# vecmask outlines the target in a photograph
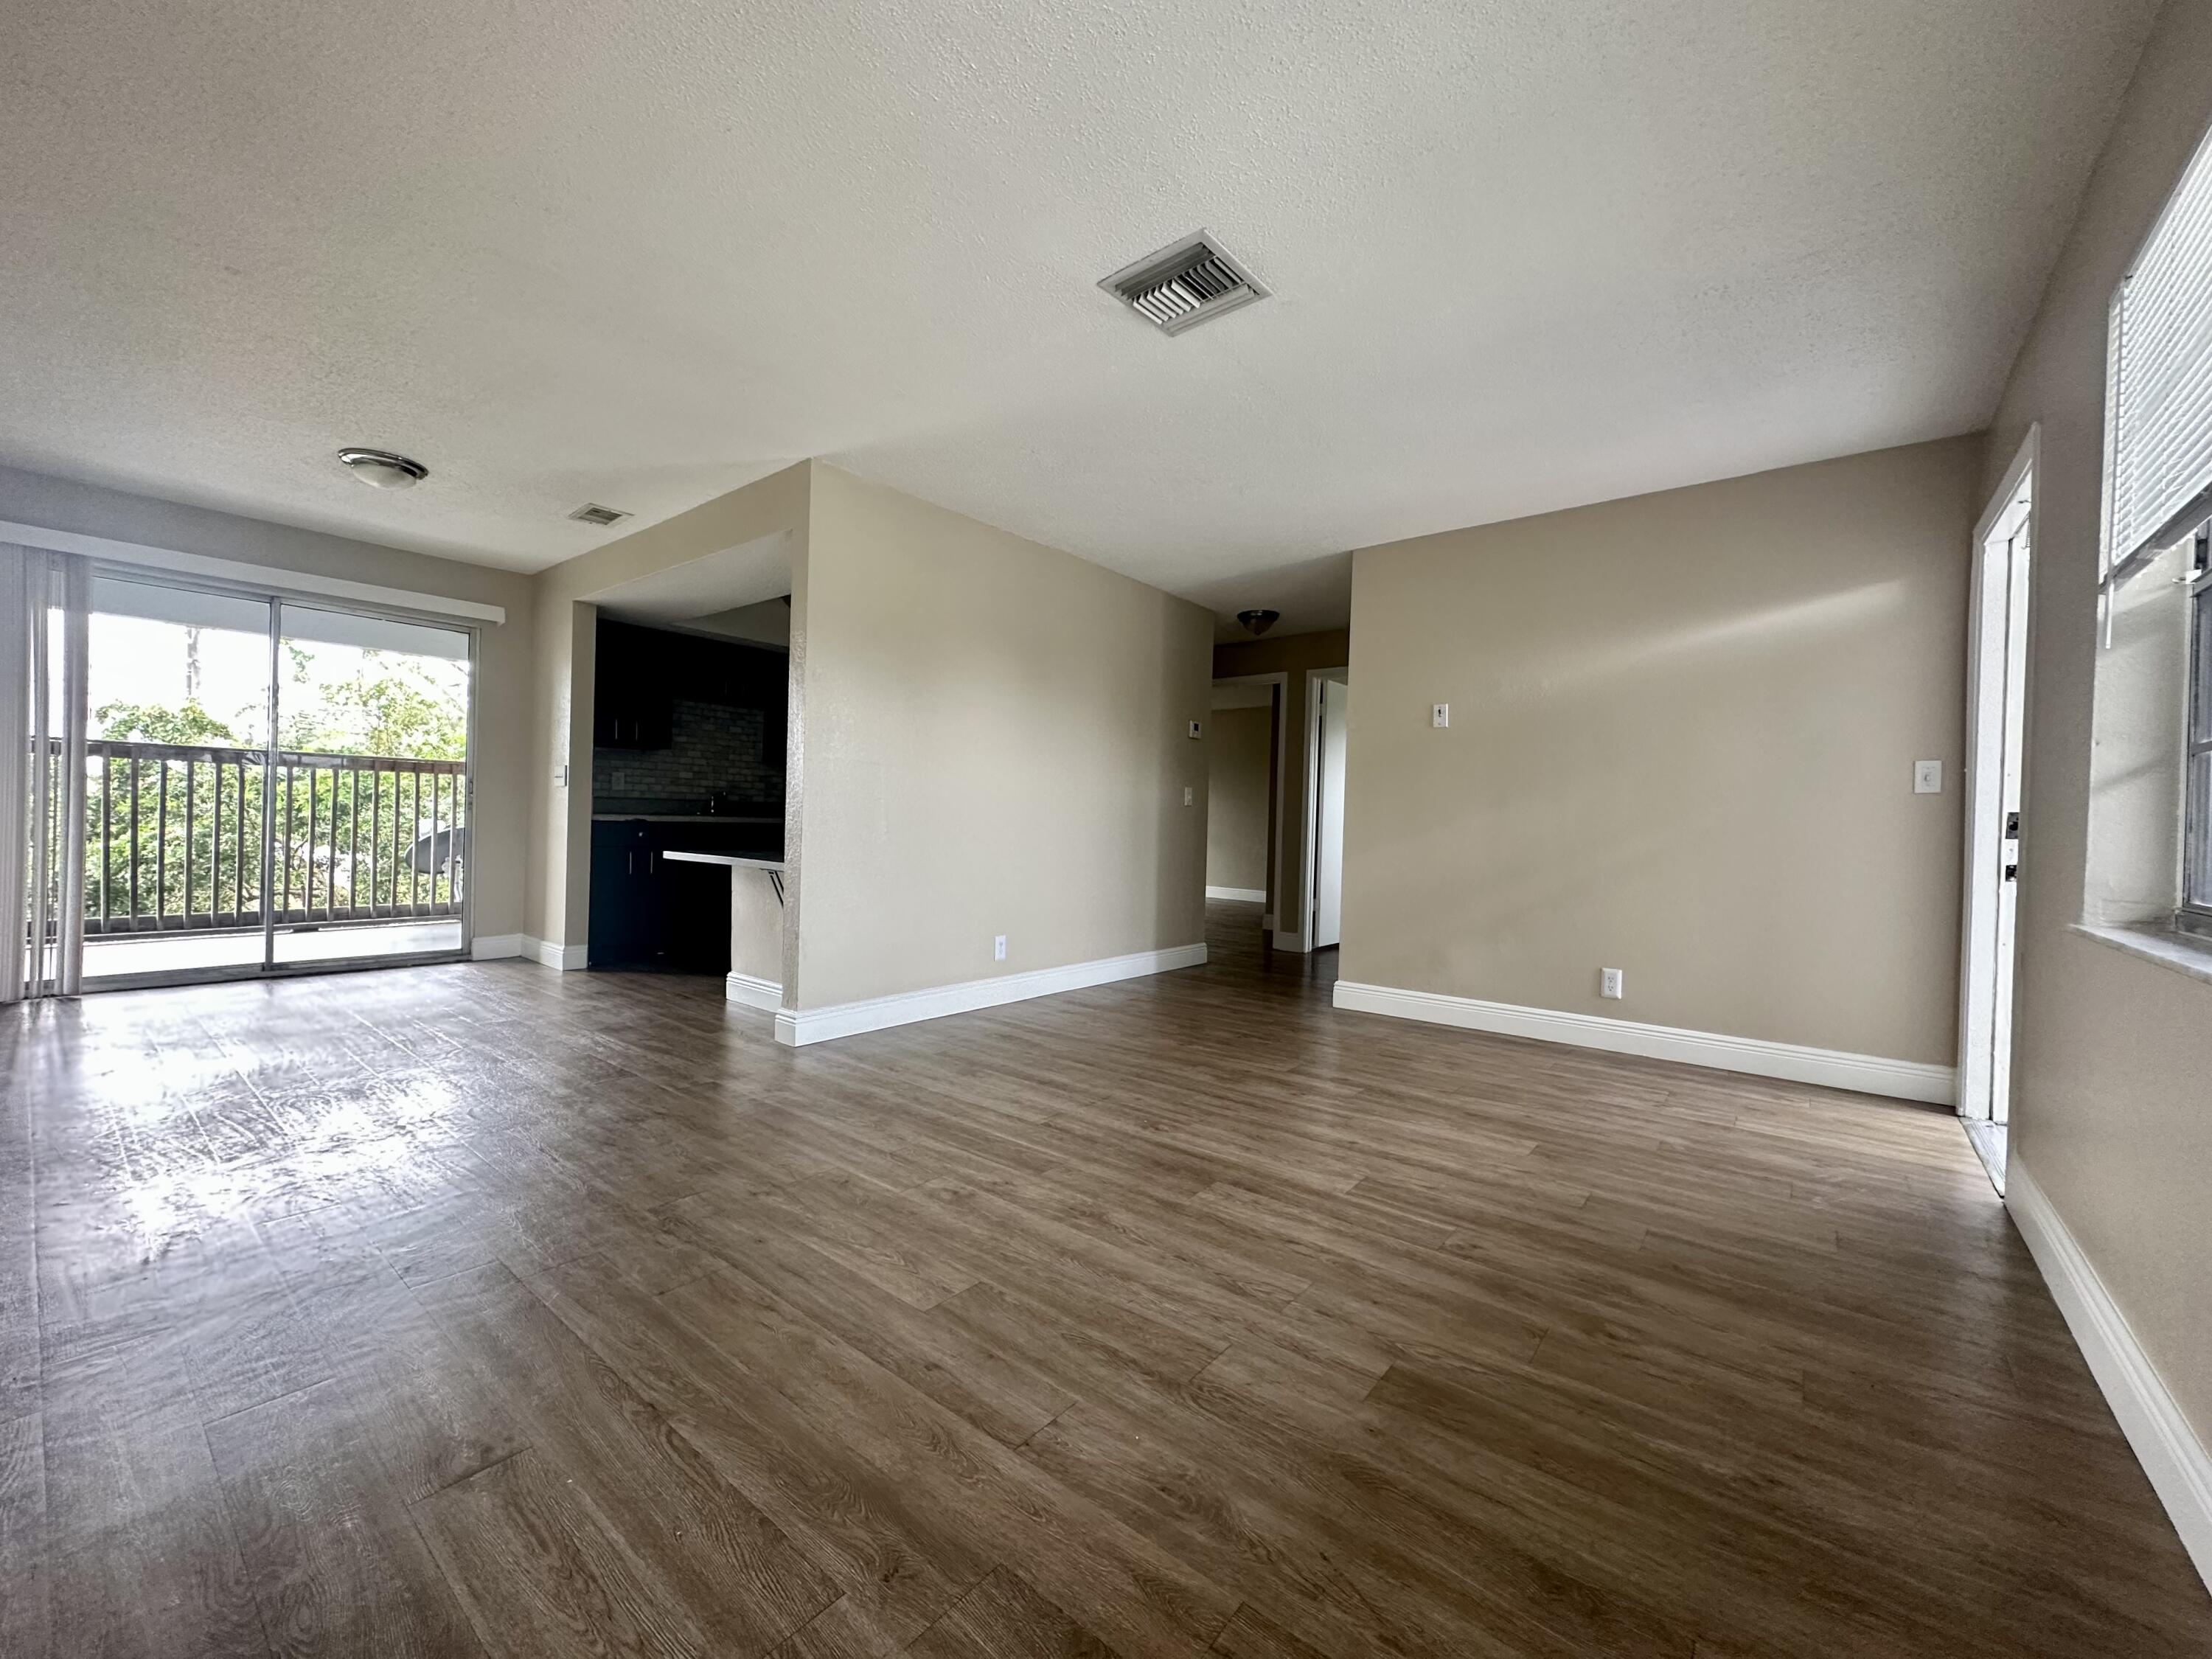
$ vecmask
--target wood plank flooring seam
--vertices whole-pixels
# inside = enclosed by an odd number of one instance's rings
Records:
[[[1206,967],[789,1052],[710,981],[485,964],[86,999],[65,1036],[0,1015],[11,1115],[0,1116],[0,1194],[27,1193],[26,1231],[0,1228],[0,1358],[33,1416],[0,1399],[0,1527],[43,1592],[6,1601],[0,1647],[43,1652],[576,1655],[1231,1655],[1241,1659],[1763,1658],[1844,1651],[1862,1659],[2164,1659],[2212,1651],[2212,1608],[1954,1117],[1841,1092],[1473,1033],[1340,1018],[1328,1005],[1334,955],[1272,952],[1249,907],[1214,904]]]

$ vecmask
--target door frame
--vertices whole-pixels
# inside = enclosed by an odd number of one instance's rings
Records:
[[[281,748],[276,724],[282,616],[284,605],[359,615],[376,619],[417,623],[465,635],[468,641],[469,695],[465,726],[467,752],[462,785],[473,853],[481,679],[481,622],[472,616],[374,601],[344,594],[162,568],[154,563],[95,556],[89,562],[92,574],[180,589],[232,594],[269,605],[270,665],[269,756]],[[275,767],[264,763],[262,847],[263,960],[258,963],[195,968],[105,976],[90,991],[98,992],[263,979],[450,963],[471,959],[475,936],[474,904],[477,881],[472,872],[462,896],[460,945],[452,951],[396,953],[386,956],[283,963],[273,961],[274,917],[269,907],[273,854],[266,830],[272,811]]]
[[[1322,708],[1322,684],[1332,681],[1348,685],[1348,665],[1305,671],[1306,699],[1304,834],[1304,854],[1302,863],[1302,890],[1296,945],[1290,948],[1311,952],[1317,928],[1320,848],[1319,823]]]
[[[1274,688],[1271,719],[1271,799],[1272,841],[1270,866],[1273,879],[1261,921],[1263,932],[1270,933],[1279,924],[1286,873],[1284,863],[1286,814],[1282,797],[1285,786],[1285,746],[1289,672],[1278,671],[1266,673],[1217,677],[1209,684],[1264,684]],[[1208,709],[1208,722],[1210,730],[1213,710]]]
[[[2035,550],[2039,543],[2039,502],[2035,483],[2039,450],[2039,424],[2032,425],[1975,529],[1971,546],[1966,662],[1965,755],[1961,771],[1963,836],[1957,1110],[1961,1117],[1984,1122],[1992,1117],[1993,1074],[1988,1058],[1995,1042],[1996,957],[2005,741],[2004,669],[2011,642],[2002,625],[2008,595],[1988,591],[1992,540],[2026,492],[2025,525],[2029,547],[2029,627],[2022,637],[2018,665],[2025,707],[2032,650]],[[2027,743],[2024,711],[2020,752],[2023,810],[2027,794]],[[1988,606],[1997,605],[1997,633],[1991,650]],[[2015,920],[2014,956],[2018,960],[2018,927]]]

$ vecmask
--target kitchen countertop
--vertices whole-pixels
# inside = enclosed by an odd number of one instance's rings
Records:
[[[781,874],[786,867],[782,860],[771,860],[730,854],[670,850],[660,855],[670,860],[760,869],[775,874]]]

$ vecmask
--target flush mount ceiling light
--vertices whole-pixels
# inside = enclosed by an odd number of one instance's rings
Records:
[[[1267,291],[1206,231],[1201,230],[1141,259],[1103,280],[1099,284],[1171,336],[1267,295]]]
[[[1249,609],[1237,613],[1237,621],[1255,637],[1264,635],[1280,617],[1277,611],[1264,609]]]
[[[337,458],[362,482],[378,489],[408,489],[428,476],[428,467],[408,457],[387,451],[361,447],[345,447],[337,452]]]

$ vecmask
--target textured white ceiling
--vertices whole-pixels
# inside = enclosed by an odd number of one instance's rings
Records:
[[[532,9],[413,0],[29,0],[11,9],[0,95],[0,460],[519,569],[540,568],[811,454],[1216,605],[1273,605],[1287,633],[1343,620],[1350,546],[1974,428],[1986,419],[2154,9],[2151,0],[1401,0],[1389,6],[1152,0],[1084,4],[583,0]],[[1203,224],[1212,228],[1277,296],[1170,340],[1095,289],[1101,275]],[[433,469],[413,493],[371,492],[330,459],[347,441],[404,449]],[[562,517],[587,499],[638,514],[611,533]]]

